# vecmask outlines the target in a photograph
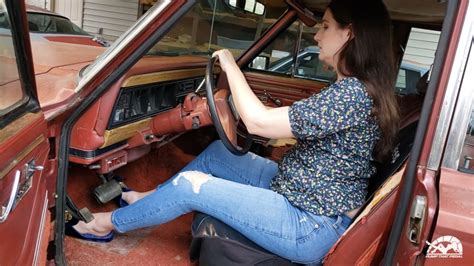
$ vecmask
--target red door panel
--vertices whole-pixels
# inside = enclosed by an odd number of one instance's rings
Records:
[[[465,265],[472,265],[474,261],[474,253],[467,251],[474,250],[474,179],[472,174],[464,173],[450,169],[441,169],[439,189],[439,210],[432,239],[428,240],[431,244],[427,251],[427,256],[425,259],[425,265],[446,265],[450,264]]]
[[[40,252],[44,252],[45,248],[43,238],[48,236],[48,232],[44,232],[44,225],[49,219],[47,215],[47,194],[44,176],[41,167],[45,165],[50,146],[47,141],[47,132],[43,114],[39,113],[27,113],[0,130],[0,202],[1,208],[0,213],[4,220],[0,225],[0,233],[2,241],[0,241],[0,265],[30,265],[38,263]],[[13,207],[7,216],[5,212],[11,198],[13,202]]]
[[[252,89],[261,99],[264,95],[264,91],[268,92],[273,97],[280,100],[283,106],[291,105],[294,102],[312,95],[312,94],[320,92],[327,84],[323,82],[295,78],[283,77],[269,74],[265,74],[253,72],[246,72],[245,75],[247,81]],[[268,101],[269,105],[272,105],[271,101]]]

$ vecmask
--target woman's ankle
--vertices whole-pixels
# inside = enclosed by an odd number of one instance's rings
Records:
[[[132,204],[137,201],[154,192],[156,190],[149,190],[151,191],[141,192],[133,191],[123,192],[122,195],[122,199],[129,204]]]

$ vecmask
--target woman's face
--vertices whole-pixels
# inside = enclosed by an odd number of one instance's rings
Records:
[[[315,35],[314,39],[317,43],[318,47],[320,48],[319,59],[332,67],[337,70],[338,53],[343,46],[349,39],[351,34],[349,28],[340,28],[338,24],[333,17],[332,12],[328,9],[326,9],[323,18],[322,22],[319,29]]]

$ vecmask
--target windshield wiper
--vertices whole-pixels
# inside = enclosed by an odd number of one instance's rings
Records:
[[[148,52],[147,55],[156,56],[177,56],[181,55],[181,53],[174,51],[151,51],[153,52]]]
[[[208,48],[210,49],[207,51],[192,51],[191,54],[196,55],[205,55],[212,56],[212,55],[216,50],[212,48]]]

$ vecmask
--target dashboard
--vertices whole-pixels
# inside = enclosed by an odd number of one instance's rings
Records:
[[[158,83],[147,85],[141,85],[126,87],[122,87],[122,88],[112,111],[107,129],[111,129],[155,115],[175,107],[179,104],[182,104],[184,99],[187,94],[194,92],[199,85],[203,78],[202,76],[197,78],[191,78]]]
[[[130,70],[122,77],[84,113],[74,126],[71,134],[70,155],[69,160],[74,163],[85,165],[99,173],[107,173],[143,156],[149,152],[153,146],[161,145],[171,140],[182,132],[212,124],[209,114],[205,97],[194,93],[204,78],[207,59],[195,57],[189,58],[144,57]]]

